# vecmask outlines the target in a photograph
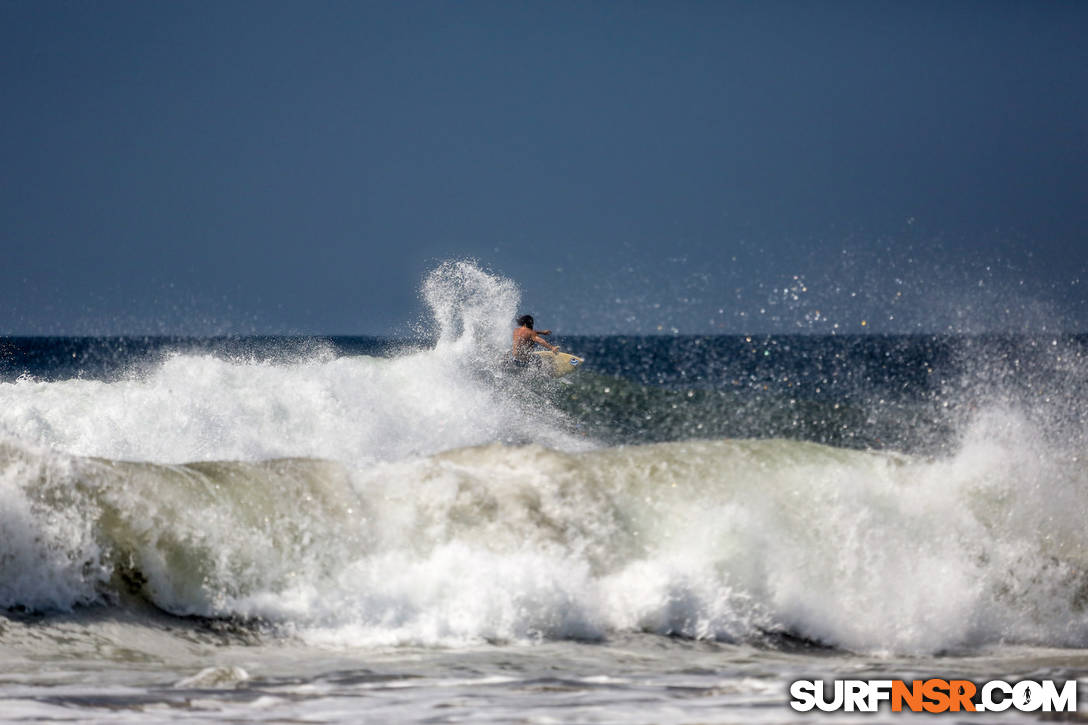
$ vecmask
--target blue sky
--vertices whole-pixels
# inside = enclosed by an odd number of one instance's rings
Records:
[[[0,334],[241,333],[397,334],[420,315],[419,282],[441,260],[470,258],[521,285],[524,307],[551,328],[572,333],[1088,330],[1088,43],[1088,5],[1078,2],[20,2],[0,0],[0,246]]]

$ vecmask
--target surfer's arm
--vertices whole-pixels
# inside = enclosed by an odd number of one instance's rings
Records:
[[[546,334],[550,333],[550,329],[549,331],[543,331],[534,335],[532,339],[535,342],[544,346],[548,348],[553,352],[558,351],[558,346],[552,345],[545,341],[541,336],[542,334]]]

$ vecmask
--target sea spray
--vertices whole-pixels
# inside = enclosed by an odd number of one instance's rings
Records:
[[[511,280],[485,272],[473,263],[466,261],[448,261],[441,264],[428,274],[422,286],[421,294],[437,329],[437,345],[443,352],[463,355],[476,348],[485,355],[492,354],[510,345],[510,327],[515,316],[520,297],[517,286]]]

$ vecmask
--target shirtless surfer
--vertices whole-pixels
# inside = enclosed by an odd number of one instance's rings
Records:
[[[512,353],[514,362],[520,366],[526,366],[532,359],[531,353],[536,343],[549,349],[553,352],[557,352],[559,348],[544,341],[543,336],[551,334],[551,330],[544,330],[538,331],[534,330],[534,318],[530,315],[523,315],[515,320],[519,326],[513,333],[513,344]]]

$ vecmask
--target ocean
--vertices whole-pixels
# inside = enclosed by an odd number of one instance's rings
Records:
[[[431,312],[418,337],[0,338],[0,720],[15,722],[313,722],[754,723],[910,720],[927,716],[901,713],[812,715],[790,709],[789,684],[797,679],[1071,679],[1088,677],[1088,448],[1088,337],[1063,335],[572,336],[556,330],[553,341],[586,359],[582,369],[559,380],[504,364],[519,296],[515,283],[459,262],[437,268],[420,291]],[[1055,714],[1008,711],[1000,722],[1035,721]],[[943,721],[985,722],[987,717],[963,713]]]

